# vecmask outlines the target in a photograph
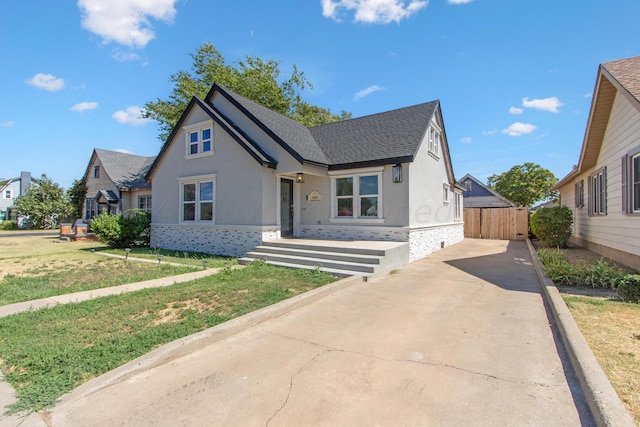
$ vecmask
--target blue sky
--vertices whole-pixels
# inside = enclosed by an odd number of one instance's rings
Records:
[[[189,54],[206,41],[212,42],[230,64],[248,55],[280,61],[285,78],[295,63],[314,85],[303,94],[307,101],[335,111],[347,110],[357,117],[440,99],[456,178],[469,173],[486,182],[487,177],[526,162],[536,162],[562,179],[578,161],[599,63],[640,55],[639,0],[321,0],[239,1],[199,0],[81,0],[77,1],[21,0],[4,3],[0,19],[0,178],[12,178],[27,170],[37,177],[44,173],[65,188],[83,175],[94,147],[149,156],[156,155],[160,148],[157,123],[138,119],[138,113],[147,101],[166,99],[172,88],[168,75],[192,67]]]

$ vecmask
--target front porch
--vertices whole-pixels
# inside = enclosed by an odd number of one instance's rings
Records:
[[[293,268],[316,269],[340,276],[368,276],[388,272],[408,264],[410,260],[408,242],[352,240],[335,240],[300,238],[283,238],[264,242],[239,260],[243,265],[256,260],[261,260],[270,264]]]

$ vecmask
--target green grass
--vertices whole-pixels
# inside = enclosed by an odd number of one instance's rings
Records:
[[[0,279],[0,305],[4,305],[64,294],[102,288],[192,272],[193,268],[187,266],[177,267],[164,264],[153,264],[107,258],[93,253],[90,257],[76,258],[71,257],[60,259],[29,259],[30,265],[19,273],[6,275]]]
[[[36,411],[53,405],[59,397],[81,384],[138,357],[163,344],[200,331],[236,317],[334,281],[335,277],[315,271],[282,269],[257,262],[243,269],[224,269],[221,273],[194,281],[175,285],[165,288],[151,289],[19,314],[0,319],[0,367],[7,381],[15,388],[18,400],[10,409],[11,412]]]
[[[208,268],[214,268],[237,264],[237,258],[220,256],[196,252],[168,250],[157,248],[140,247],[138,248],[131,248],[131,252],[129,253],[128,257],[147,259],[157,260],[159,255],[163,255],[162,262],[168,262],[203,267],[203,261],[206,260]],[[124,249],[103,249],[100,251],[112,254],[126,256]]]

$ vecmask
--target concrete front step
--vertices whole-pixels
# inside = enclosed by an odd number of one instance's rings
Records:
[[[368,263],[367,264],[352,262],[337,260],[325,259],[320,252],[314,252],[313,256],[302,254],[297,255],[277,254],[253,251],[246,254],[245,258],[252,259],[259,259],[268,262],[276,262],[308,266],[343,270],[356,272],[362,274],[373,274],[375,271],[375,266]]]
[[[288,240],[284,240],[266,241],[260,246],[273,247],[306,250],[312,250],[326,252],[344,253],[352,255],[363,255],[384,257],[386,253],[386,249],[371,248],[367,248],[351,246],[347,243],[341,245],[331,244],[330,242],[318,241],[317,243],[311,244],[303,242],[297,243],[297,239],[292,239]]]
[[[336,252],[335,248],[327,247],[315,247],[306,249],[298,248],[293,248],[287,245],[276,246],[262,245],[255,248],[253,252],[264,254],[268,254],[286,256],[302,256],[312,258],[319,258],[327,260],[365,264],[380,265],[380,259],[384,257],[384,251],[375,251],[376,255],[353,254],[349,252]]]

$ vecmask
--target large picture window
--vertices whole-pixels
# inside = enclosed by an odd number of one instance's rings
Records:
[[[196,157],[213,154],[212,145],[212,124],[211,120],[206,122],[200,123],[193,125],[187,126],[184,128],[186,137],[186,157]]]
[[[375,219],[382,218],[381,203],[381,182],[382,173],[367,173],[333,177],[332,183],[333,185],[332,191],[334,195],[333,202],[333,217],[341,219]]]
[[[180,178],[181,207],[180,218],[181,222],[194,222],[213,223],[215,218],[214,202],[215,200],[215,175],[207,175],[198,177]]]

